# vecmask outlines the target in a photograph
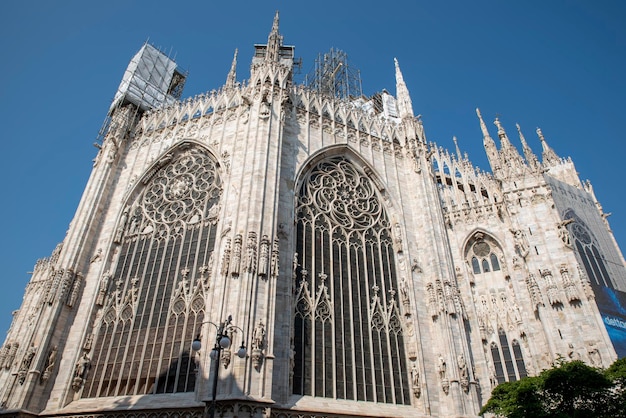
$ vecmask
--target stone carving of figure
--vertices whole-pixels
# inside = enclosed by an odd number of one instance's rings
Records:
[[[272,246],[272,250],[270,266],[270,273],[273,278],[277,278],[279,274],[279,242],[278,238],[275,238]]]
[[[245,271],[252,273],[254,273],[256,269],[257,243],[257,236],[255,232],[251,231],[248,234],[246,250],[246,260]]]
[[[128,231],[129,234],[135,234],[139,232],[138,229],[141,218],[140,210],[141,209],[137,208],[132,216],[130,221],[130,225]]]
[[[30,348],[25,355],[22,361],[21,369],[26,371],[29,369],[36,352],[36,347],[32,346]]]
[[[569,232],[567,228],[567,225],[575,221],[572,219],[568,219],[564,221],[557,224],[557,229],[558,235],[561,240],[567,247],[571,247],[571,240]]]
[[[457,359],[460,377],[463,381],[468,379],[468,370],[466,362],[463,354],[460,354]]]
[[[116,243],[120,243],[122,238],[124,229],[126,225],[128,218],[128,210],[124,211],[119,223],[114,239],[115,244]]]
[[[591,344],[588,353],[590,360],[593,366],[597,367],[601,367],[602,366],[602,362],[600,353],[598,349],[595,345],[596,344]]]
[[[18,371],[17,375],[17,379],[19,384],[23,384],[26,378],[29,369],[36,352],[36,348],[32,346],[28,351],[27,351],[22,360],[22,363]]]
[[[400,295],[401,301],[405,310],[405,312],[410,314],[410,303],[409,292],[408,287],[405,280],[403,278],[400,285]]]
[[[252,342],[253,347],[260,350],[264,348],[265,342],[265,327],[262,321],[260,321],[257,325],[254,330],[253,337],[253,344]]]
[[[267,235],[263,235],[261,240],[260,247],[260,254],[258,270],[258,275],[265,277],[268,275],[269,259],[269,243],[270,245],[269,239]]]
[[[265,92],[261,100],[259,110],[259,116],[264,119],[269,117],[269,116],[271,112],[270,105],[268,102],[268,96],[267,92]]]
[[[446,362],[443,356],[440,354],[438,358],[438,364],[437,368],[439,375],[440,379],[442,380],[446,379],[446,371],[447,367]]]
[[[87,353],[84,353],[83,355],[76,365],[75,372],[75,377],[83,379],[85,378],[88,372],[91,367],[91,361],[89,357],[88,358]]]
[[[100,280],[100,289],[98,292],[98,296],[96,299],[96,305],[103,306],[104,304],[104,299],[106,295],[109,290],[109,283],[111,279],[111,273],[107,272],[102,276],[102,280]]]
[[[419,378],[420,380],[420,374],[418,369],[415,363],[413,363],[411,371],[411,379],[414,395],[417,397],[419,397],[421,393]]]
[[[516,252],[523,258],[525,259],[529,252],[529,245],[526,236],[522,230],[514,230],[510,231],[514,234],[514,239]]]
[[[57,350],[57,346],[53,346],[50,350],[48,354],[48,357],[45,364],[45,368],[41,378],[42,381],[47,381],[52,373],[56,363]]]
[[[419,371],[415,363],[413,363],[411,373],[412,384],[414,388],[415,387],[419,386],[419,380],[420,376]]]

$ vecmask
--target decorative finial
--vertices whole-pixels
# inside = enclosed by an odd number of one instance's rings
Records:
[[[498,130],[498,134],[499,136],[504,135],[506,135],[505,131],[498,117],[496,117],[494,121],[494,123],[496,126]]]
[[[412,103],[408,89],[404,81],[402,73],[399,66],[398,60],[394,58],[395,69],[396,85],[396,97],[398,105],[398,113],[401,118],[409,117],[413,117],[413,112]]]
[[[271,31],[268,37],[266,60],[271,61],[279,61],[279,54],[280,46],[282,46],[283,39],[279,32],[279,14],[278,9],[275,14]]]
[[[280,11],[276,10],[273,22],[272,31],[273,32],[278,33],[279,25],[279,12]]]
[[[476,112],[479,119],[480,124],[481,128],[484,138],[490,138],[490,136],[486,125],[483,119],[480,111],[479,108],[476,108]]]
[[[524,154],[526,160],[532,169],[536,169],[539,168],[539,163],[537,158],[530,147],[529,147],[521,130],[520,124],[516,123],[516,127],[518,131]]]
[[[539,138],[542,143],[545,143],[545,139],[540,128],[538,126],[536,129],[536,132]]]
[[[543,149],[542,156],[543,164],[552,165],[557,164],[560,160],[556,153],[551,149],[546,140],[540,128],[537,128],[536,131],[542,145],[542,151]]]
[[[524,147],[527,147],[527,144],[524,136],[522,133],[520,125],[517,122],[516,124],[516,128],[517,128],[520,139],[521,142]]]
[[[453,140],[455,147],[456,151],[459,161],[463,160],[462,159],[462,155],[460,149],[458,145],[457,138],[456,136],[453,136]]]
[[[238,49],[235,49],[235,50],[230,70],[228,74],[226,83],[226,87],[234,87],[236,83],[236,69],[237,63]]]

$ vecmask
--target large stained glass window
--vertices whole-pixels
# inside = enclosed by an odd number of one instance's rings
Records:
[[[592,233],[582,219],[576,215],[574,211],[570,209],[564,213],[564,220],[572,220],[568,227],[573,236],[575,246],[586,273],[593,285],[600,286],[605,286],[613,289],[615,288],[612,282],[606,267],[604,258],[599,250],[597,241]]]
[[[101,308],[91,355],[91,371],[82,393],[82,397],[97,397],[194,391],[195,367],[189,345],[203,320],[205,308],[205,292],[209,284],[221,188],[221,183],[214,158],[200,148],[189,146],[167,155],[149,175],[128,203],[119,223],[114,240],[119,254],[109,272],[103,279],[97,301]]]
[[[299,192],[297,203],[297,277],[294,339],[295,355],[293,390],[295,394],[332,398],[402,404],[411,404],[403,332],[397,298],[398,287],[390,222],[371,181],[344,158],[335,158],[319,163],[306,174]]]

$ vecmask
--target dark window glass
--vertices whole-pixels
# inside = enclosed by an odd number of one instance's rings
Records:
[[[525,365],[522,354],[520,346],[517,340],[513,340],[512,343],[513,352],[519,376],[520,379],[527,376],[527,371],[526,373]]]
[[[493,363],[498,384],[505,383],[505,376],[498,346],[496,343],[491,343],[491,351]]]
[[[506,335],[502,329],[500,329],[499,334],[500,345],[502,350],[504,361],[505,368],[507,373],[508,381],[513,381],[517,380],[508,342]]]
[[[500,269],[499,262],[497,257],[493,252],[490,256],[490,258],[493,272],[494,271],[499,271]]]
[[[479,262],[477,258],[476,257],[472,257],[472,263],[473,273],[476,274],[480,274],[481,272]]]
[[[346,159],[337,158],[317,164],[305,177],[298,199],[296,249],[301,267],[297,272],[296,311],[294,322],[294,337],[295,358],[293,390],[295,394],[334,398],[404,404],[411,404],[402,330],[396,296],[398,286],[390,223],[371,181],[361,175]]]
[[[216,163],[203,149],[191,148],[181,152],[174,151],[172,160],[157,171],[143,189],[130,199],[116,233],[120,238],[119,256],[115,265],[110,268],[115,273],[102,282],[102,314],[91,355],[93,373],[88,374],[82,397],[127,396],[160,393],[190,392],[195,390],[195,364],[190,353],[190,343],[202,322],[204,307],[203,286],[207,285],[206,276],[209,272],[207,254],[212,253],[216,235],[215,223],[202,221],[219,202],[221,191],[220,179],[216,175]]]

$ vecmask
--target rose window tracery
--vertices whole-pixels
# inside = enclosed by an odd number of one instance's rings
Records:
[[[190,221],[194,215],[203,216],[210,207],[218,201],[221,193],[221,185],[217,176],[215,162],[207,156],[192,149],[185,152],[177,160],[158,171],[150,182],[141,200],[143,211],[148,219],[152,221],[157,225],[170,225],[178,221]]]

